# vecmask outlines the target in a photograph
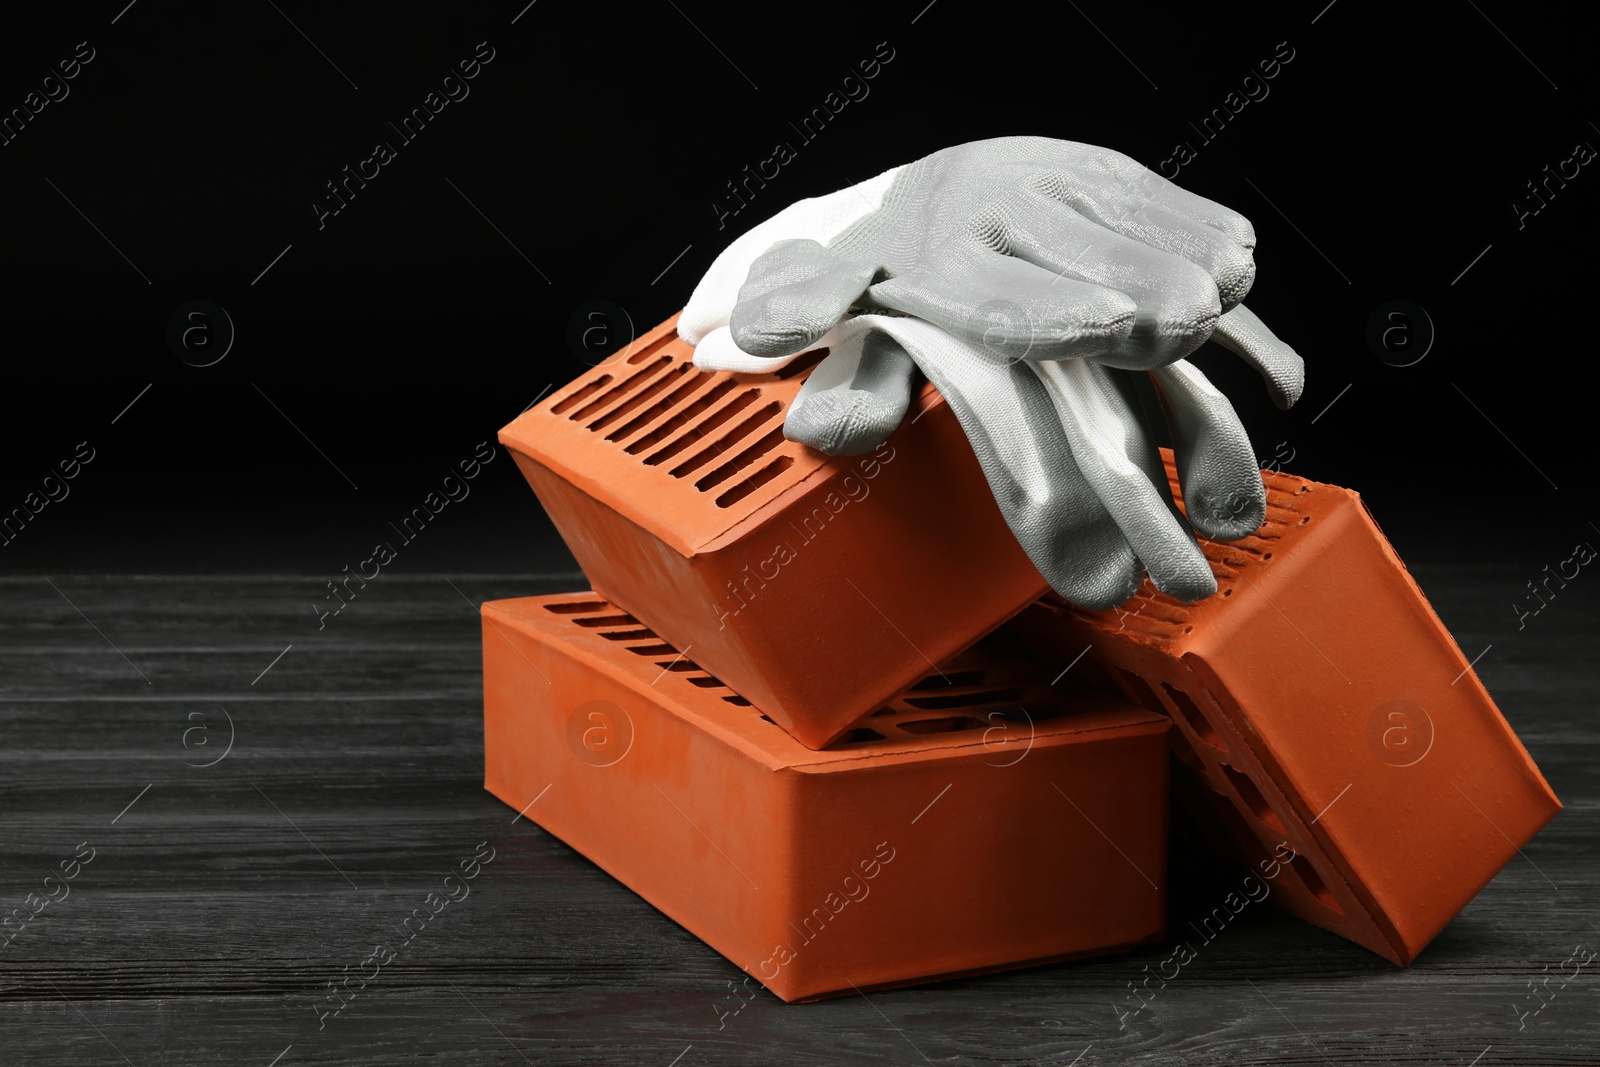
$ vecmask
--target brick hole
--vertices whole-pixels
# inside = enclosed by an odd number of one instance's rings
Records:
[[[608,405],[629,396],[643,384],[671,362],[670,356],[662,356],[654,362],[642,368],[595,399],[567,415],[570,420],[579,421],[596,414]]]
[[[1245,806],[1258,821],[1281,835],[1286,829],[1280,817],[1272,808],[1254,781],[1227,763],[1218,763],[1228,780]]]
[[[720,508],[726,508],[743,499],[793,465],[794,457],[785,455],[778,457],[749,477],[740,482],[717,497],[715,503]]]
[[[700,441],[707,435],[756,400],[760,395],[758,390],[749,389],[734,397],[721,407],[710,413],[698,422],[687,427],[684,432],[645,459],[645,464],[649,466],[659,465]]]
[[[700,667],[691,661],[682,658],[680,654],[676,659],[656,662],[664,671],[676,674],[682,674],[701,671]],[[720,682],[713,680],[717,686],[721,686]],[[676,653],[677,650],[670,650]]]
[[[675,413],[654,430],[625,447],[624,451],[632,456],[654,446],[673,434],[694,418],[712,406],[737,387],[737,382],[729,378],[715,385],[698,399],[690,403]]]
[[[722,696],[722,700],[734,705],[744,707],[749,707],[753,705],[745,698],[736,694]]]
[[[810,370],[819,363],[829,354],[829,350],[824,348],[812,350],[800,355],[788,364],[772,373],[772,377],[781,380],[787,380]]]
[[[580,602],[556,603],[548,603],[543,606],[549,612],[562,615],[576,614],[607,609],[610,605],[602,601],[584,601]]]
[[[726,462],[700,478],[694,483],[697,491],[704,492],[715,487],[741,471],[751,466],[785,441],[781,424],[772,429]],[[745,429],[746,424],[753,430],[758,425],[757,420],[766,418],[781,411],[781,405],[774,403],[758,412],[736,431],[737,437],[731,435],[718,444],[720,448],[730,445],[750,431]]]
[[[725,684],[719,679],[713,676],[707,675],[703,675],[698,677],[690,677],[686,679],[690,684],[700,688],[727,688]]]
[[[585,384],[552,406],[548,411],[552,414],[563,414],[573,407],[594,394],[613,380],[611,374],[603,374]]]
[[[762,406],[708,446],[689,457],[669,471],[674,478],[681,478],[721,455],[742,439],[766,423],[782,410],[782,405],[775,401]],[[711,480],[717,473],[732,466],[728,464],[700,480],[703,484],[696,484],[703,491],[715,482]],[[781,440],[781,427],[772,431]]]
[[[625,400],[587,425],[590,432],[598,432],[642,406],[687,376],[694,377],[694,369],[686,364],[671,368],[641,389],[635,392]]]
[[[1321,904],[1334,912],[1342,914],[1343,909],[1311,862],[1303,855],[1296,852],[1290,862],[1291,867],[1302,881],[1312,896]]]
[[[1227,588],[1222,591],[1222,595],[1225,597],[1231,597],[1233,594],[1233,588]]]
[[[1178,710],[1182,718],[1202,741],[1220,751],[1226,750],[1219,734],[1209,720],[1200,710],[1188,693],[1163,681],[1162,686],[1172,703]]]
[[[599,636],[611,641],[659,640],[658,636],[648,629],[641,628],[628,630],[598,630]]]
[[[854,744],[885,740],[885,736],[877,731],[866,727],[859,727],[850,731],[834,742],[839,745]]]
[[[638,364],[665,345],[671,342],[675,334],[670,333],[650,345],[643,348],[639,351],[628,356],[626,361],[630,364]]]
[[[627,650],[639,656],[648,657],[677,654],[677,650],[670,645],[664,643],[641,646],[627,646]]]
[[[612,628],[622,625],[639,625],[639,620],[625,613],[607,615],[572,618],[572,622],[581,627],[592,629]]]
[[[642,410],[633,418],[607,435],[606,440],[615,442],[630,437],[666,413],[680,406],[710,379],[710,375],[700,372],[689,374],[680,386],[666,396]],[[605,418],[610,419],[622,413],[620,410]],[[598,423],[590,425],[592,430],[600,427]],[[668,376],[662,379],[664,384],[672,379]],[[686,377],[681,370],[679,377]],[[692,368],[682,368],[686,371]]]

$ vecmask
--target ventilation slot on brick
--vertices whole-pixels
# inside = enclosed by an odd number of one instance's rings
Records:
[[[1226,763],[1219,763],[1229,782],[1247,809],[1258,822],[1281,834],[1286,830],[1283,822],[1270,805],[1253,780]]]
[[[640,628],[642,629],[616,630],[599,630],[599,636],[612,641],[633,641],[657,639],[656,635],[651,630]]]
[[[663,643],[640,646],[628,646],[628,651],[640,656],[649,657],[677,654],[677,650],[670,645]]]
[[[566,397],[555,403],[549,410],[551,414],[564,414],[572,408],[590,397],[610,383],[613,379],[610,374],[602,374],[579,387]]]
[[[1220,751],[1225,751],[1221,738],[1207,717],[1202,713],[1188,693],[1164,681],[1161,685],[1183,720],[1201,740]]]
[[[780,424],[731,459],[696,481],[695,486],[698,491],[705,492],[717,486],[736,474],[752,466],[785,441]],[[774,404],[763,410],[774,414],[781,409],[780,405]]]
[[[548,612],[562,615],[581,614],[608,609],[610,605],[602,601],[581,601],[583,602],[550,603],[543,605]]]
[[[638,627],[639,621],[630,615],[618,613],[609,615],[574,618],[571,621],[578,626],[591,629],[612,628],[629,625]]]
[[[630,364],[637,364],[643,361],[670,343],[675,339],[675,333],[668,333],[653,343],[628,356],[626,361]]]
[[[641,452],[653,447],[669,437],[714,405],[738,386],[736,381],[729,379],[715,384],[703,395],[677,411],[658,427],[626,447],[624,451],[631,455]]]
[[[884,740],[885,736],[877,731],[866,727],[858,727],[848,732],[837,740],[833,745],[842,745],[857,744]]]
[[[712,675],[630,615],[618,611],[613,604],[603,601],[591,600],[568,603],[549,603],[544,605],[546,610],[558,615],[568,616],[568,621],[603,639],[619,643],[620,647],[638,656],[653,659],[661,671],[656,680],[670,674],[703,691],[722,690],[721,699],[731,705],[743,708],[752,708],[751,701],[735,693],[720,679]],[[640,645],[626,642],[649,642]],[[707,693],[708,697],[720,694]]]
[[[644,460],[647,466],[659,465],[676,456],[683,451],[703,441],[705,437],[759,398],[760,393],[752,388],[735,396],[725,404],[713,411],[698,422],[688,427],[680,435]],[[674,472],[676,477],[682,477],[681,473]]]
[[[824,359],[829,353],[829,349],[817,349],[802,354],[786,365],[773,372],[772,377],[781,380],[787,380],[809,371]]]
[[[717,497],[715,503],[720,508],[725,508],[739,501],[761,486],[769,482],[779,474],[794,464],[794,457],[785,455],[776,458],[755,473],[732,487]]]
[[[645,387],[588,425],[590,432],[597,432],[615,423],[620,419],[636,410],[665,391],[668,387],[681,382],[686,377],[693,378],[697,375],[692,367],[687,365],[681,365],[670,369]]]
[[[606,440],[615,442],[629,438],[667,413],[682,406],[687,399],[704,386],[710,376],[703,373],[694,373],[667,396],[646,408],[627,423],[607,434]],[[633,452],[639,449],[629,446],[628,451]],[[640,444],[638,448],[649,447],[646,443]]]
[[[707,447],[697,452],[669,471],[674,478],[682,478],[724,454],[744,438],[764,425],[781,411],[782,405],[775,401],[760,407]],[[700,480],[706,484],[698,488],[709,488],[717,472]],[[777,435],[781,440],[781,430],[774,430]]]
[[[594,400],[569,414],[568,418],[574,421],[580,421],[596,414],[608,406],[629,395],[658,373],[671,362],[670,357],[663,356],[652,363],[644,367]]]
[[[1313,897],[1321,904],[1334,912],[1342,914],[1343,909],[1311,862],[1303,855],[1295,853],[1290,861],[1291,867]]]

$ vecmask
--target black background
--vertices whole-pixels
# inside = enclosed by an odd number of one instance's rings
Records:
[[[96,56],[0,153],[0,336],[7,342],[0,428],[0,517],[19,507],[83,441],[95,450],[69,489],[0,546],[0,864],[9,907],[85,835],[105,851],[72,897],[15,940],[0,972],[0,1059],[155,1062],[472,1062],[1077,1062],[1593,1062],[1592,974],[1523,1030],[1512,1011],[1594,925],[1594,586],[1576,579],[1523,630],[1514,611],[1526,583],[1600,537],[1590,454],[1591,251],[1600,184],[1588,165],[1520,226],[1513,201],[1582,142],[1600,146],[1590,35],[1549,9],[1484,0],[1413,10],[1356,0],[1287,5],[976,4],[966,0],[716,7],[699,0],[336,5],[111,0],[7,17],[0,27],[0,117],[85,40]],[[1156,167],[1184,140],[1197,150],[1177,182],[1247,214],[1259,234],[1252,308],[1307,359],[1307,391],[1294,411],[1276,412],[1253,375],[1214,345],[1196,358],[1237,406],[1264,463],[1359,490],[1568,808],[1406,971],[1274,910],[1253,913],[1133,1027],[1118,1029],[1108,1004],[1166,948],[793,1009],[764,994],[725,1032],[712,1009],[738,970],[611,878],[483,793],[478,601],[574,588],[583,580],[504,451],[335,626],[313,636],[311,607],[456,465],[535,399],[595,361],[568,342],[575,313],[594,300],[618,305],[639,332],[674,314],[727,240],[796,199],[826,193],[958,142],[1029,133],[1109,146]],[[308,1009],[425,878],[487,836],[504,850],[486,894],[328,1035]],[[495,59],[321,229],[311,202],[486,40]],[[168,347],[168,318],[193,299],[225,307],[237,331],[226,358],[195,368]],[[1421,362],[1395,367],[1368,343],[1373,312],[1395,299],[1425,308],[1437,335]],[[883,43],[895,56],[810,144],[791,130]],[[782,139],[798,156],[723,228],[712,203]],[[1284,46],[1294,55],[1210,144],[1191,128]],[[1227,877],[1174,858],[1171,925],[1214,905]],[[237,713],[239,745],[213,770],[194,761],[193,714]]]
[[[1155,167],[1184,139],[1198,150],[1178,183],[1247,213],[1260,234],[1251,307],[1306,357],[1308,388],[1294,412],[1276,413],[1251,375],[1213,345],[1199,359],[1239,408],[1263,461],[1292,452],[1289,471],[1359,489],[1404,555],[1522,553],[1534,570],[1585,534],[1593,466],[1586,453],[1589,274],[1585,257],[1598,203],[1586,168],[1520,228],[1512,203],[1527,182],[1600,137],[1590,122],[1589,40],[1531,6],[1461,7],[1424,18],[1387,4],[1176,6],[1155,15],[1135,6],[827,5],[751,9],[554,3],[491,5],[212,6],[146,0],[60,9],[0,39],[0,104],[9,110],[84,39],[97,56],[0,154],[7,359],[0,507],[12,508],[83,439],[97,452],[71,490],[2,550],[8,568],[333,572],[542,391],[583,368],[566,337],[574,312],[590,299],[619,304],[640,331],[674,313],[727,239],[780,208],[964,140],[1025,132],[1111,146]],[[507,463],[489,471],[408,563],[493,570],[563,557],[536,503]],[[189,367],[166,344],[168,316],[194,298],[224,306],[238,333],[230,354],[212,367]],[[1403,369],[1382,362],[1367,343],[1368,317],[1394,298],[1425,307],[1438,334],[1425,360]],[[410,145],[388,130],[483,40],[496,57]],[[381,138],[398,143],[398,157],[321,228],[309,203]],[[790,130],[883,42],[895,58],[810,144]],[[1209,144],[1191,129],[1282,43],[1295,56]],[[711,203],[782,138],[798,156],[722,229]]]

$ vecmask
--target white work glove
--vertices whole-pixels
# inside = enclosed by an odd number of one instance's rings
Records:
[[[1008,137],[955,146],[827,196],[798,202],[733,242],[703,278],[680,319],[679,334],[694,345],[727,323],[735,350],[759,357],[794,355],[813,347],[851,307],[893,310],[922,318],[958,337],[1026,359],[1086,358],[1129,369],[1153,369],[1189,355],[1217,329],[1224,345],[1234,349],[1266,377],[1275,402],[1286,408],[1298,395],[1304,368],[1287,345],[1231,345],[1238,322],[1218,318],[1241,302],[1254,280],[1254,230],[1247,219],[1226,207],[1181,189],[1120,152],[1038,137]],[[734,352],[716,356],[729,369],[757,369],[735,366]]]
[[[920,367],[951,404],[1019,541],[1051,586],[1073,603],[1103,609],[1132,595],[1146,566],[1158,588],[1186,601],[1216,591],[1210,568],[1170,498],[1164,473],[1125,367],[1154,367],[1172,427],[1185,503],[1194,526],[1217,540],[1233,539],[1257,529],[1265,511],[1264,488],[1247,438],[1227,400],[1181,358],[1211,334],[1259,368],[1281,408],[1297,399],[1304,379],[1301,360],[1237,302],[1253,277],[1249,223],[1226,209],[1171,186],[1115,152],[1034,138],[1011,138],[958,147],[835,194],[795,204],[733,243],[713,264],[680,317],[679,334],[697,346],[695,364],[707,369],[769,373],[810,347],[832,348],[791,405],[785,435],[836,455],[869,451],[901,423]],[[1016,257],[1025,246],[1034,261],[1074,260],[1073,272],[1115,279],[1131,293],[1053,275]],[[854,303],[916,311],[930,322],[892,315],[861,315],[834,324]],[[1043,214],[1052,211],[1058,238],[1078,243],[1070,256],[1045,248]],[[1203,258],[1220,281],[1182,257],[1122,236],[1127,231]],[[1105,228],[1065,206],[1099,205]],[[1033,220],[1025,243],[1005,220]]]

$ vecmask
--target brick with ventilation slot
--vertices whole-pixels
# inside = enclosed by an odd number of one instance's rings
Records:
[[[726,681],[807,746],[820,748],[945,659],[977,640],[1045,591],[1046,585],[1005,525],[965,436],[939,393],[928,385],[890,443],[869,456],[833,459],[783,438],[784,412],[820,351],[770,376],[711,373],[694,369],[691,348],[676,337],[674,317],[520,416],[499,433],[594,587]]]
[[[1087,613],[1048,597],[1011,624],[1042,655],[1081,659],[1073,671],[1174,720],[1180,773],[1174,789],[1214,831],[1217,843],[1255,868],[1293,852],[1270,897],[1293,913],[1406,965],[1562,807],[1461,652],[1354,491],[1268,472],[1268,517],[1257,534],[1229,544],[1201,543],[1218,578],[1219,594],[1188,606],[1147,588],[1113,612]]]
[[[1051,686],[1052,669],[1032,660],[1005,628],[942,665],[825,751],[806,748],[697,663],[675,653],[663,669],[660,636],[594,592],[489,602],[483,609],[486,787],[504,802],[582,853],[788,1002],[1116,951],[1164,934],[1169,722],[1166,717],[1066,680]]]

